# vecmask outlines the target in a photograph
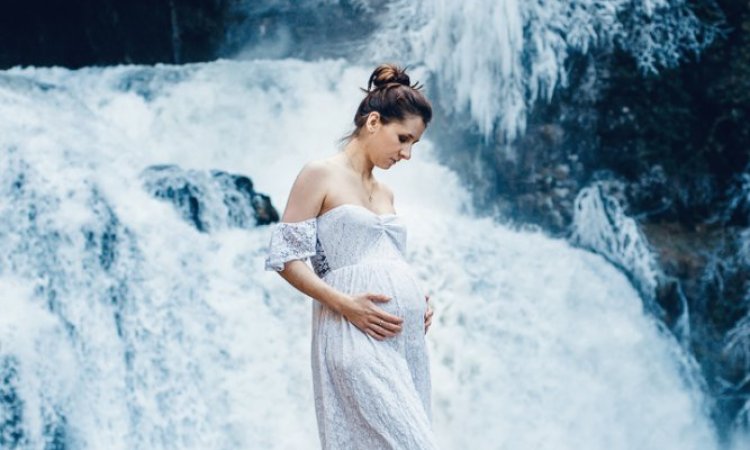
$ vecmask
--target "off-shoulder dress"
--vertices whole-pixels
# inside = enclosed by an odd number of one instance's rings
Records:
[[[312,302],[312,337],[311,356],[315,405],[320,440],[323,450],[431,450],[437,448],[431,427],[431,385],[429,363],[424,331],[424,316],[427,306],[416,275],[405,259],[407,230],[397,214],[377,214],[362,206],[345,203],[319,216],[300,222],[276,224],[271,237],[266,264],[266,270],[282,270],[286,261],[310,259],[316,273],[326,283],[345,293],[354,294],[367,292],[384,294],[391,297],[391,301],[376,304],[387,312],[403,318],[402,331],[395,336],[379,341],[366,334],[339,314],[317,301]]]

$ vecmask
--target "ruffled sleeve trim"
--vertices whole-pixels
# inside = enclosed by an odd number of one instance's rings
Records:
[[[286,262],[293,260],[305,260],[316,254],[317,230],[317,223],[316,218],[311,218],[300,222],[283,222],[275,224],[272,232],[267,255],[265,262],[265,270],[269,270],[279,271],[283,270]]]

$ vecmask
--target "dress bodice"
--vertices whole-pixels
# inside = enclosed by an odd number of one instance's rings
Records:
[[[377,214],[362,206],[349,204],[343,204],[332,209],[317,218],[317,238],[329,269],[334,270],[345,266],[354,265],[365,261],[395,259],[403,259],[406,247],[406,229],[404,225],[396,214]]]
[[[377,214],[363,206],[352,204],[342,204],[317,217],[300,222],[277,224],[272,235],[265,267],[269,270],[282,270],[286,261],[310,258],[316,273],[323,278],[331,270],[375,260],[404,260],[406,248],[406,228],[397,214]]]

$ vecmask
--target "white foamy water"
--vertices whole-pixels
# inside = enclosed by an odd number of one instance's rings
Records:
[[[0,288],[0,430],[5,448],[136,449],[317,449],[309,357],[310,302],[273,273],[262,271],[269,228],[221,229],[202,234],[181,218],[173,206],[145,193],[140,172],[152,164],[175,164],[194,170],[218,169],[246,175],[283,210],[289,188],[303,162],[335,152],[335,141],[347,131],[370,68],[350,67],[345,61],[221,62],[185,66],[125,67],[71,71],[59,69],[16,69],[0,74]],[[717,449],[698,377],[677,343],[643,312],[640,298],[624,276],[601,258],[538,233],[513,231],[487,220],[474,218],[456,175],[434,161],[429,129],[410,160],[381,175],[396,191],[396,207],[409,224],[409,257],[433,299],[437,316],[428,336],[433,378],[434,427],[443,449]]]

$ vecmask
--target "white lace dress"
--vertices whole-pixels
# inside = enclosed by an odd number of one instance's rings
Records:
[[[425,297],[411,268],[405,261],[406,228],[396,214],[377,215],[363,206],[345,204],[334,208],[320,216],[300,222],[276,224],[272,234],[266,266],[267,270],[281,270],[288,260],[310,258],[315,271],[325,282],[343,292],[353,294],[367,292],[384,294],[392,298],[389,302],[376,304],[384,310],[404,319],[402,331],[395,336],[379,341],[364,333],[340,315],[317,301],[313,301],[312,328],[312,362],[314,397],[320,440],[324,450],[412,450],[437,449],[431,428],[430,394],[431,390],[429,363],[424,332]]]

